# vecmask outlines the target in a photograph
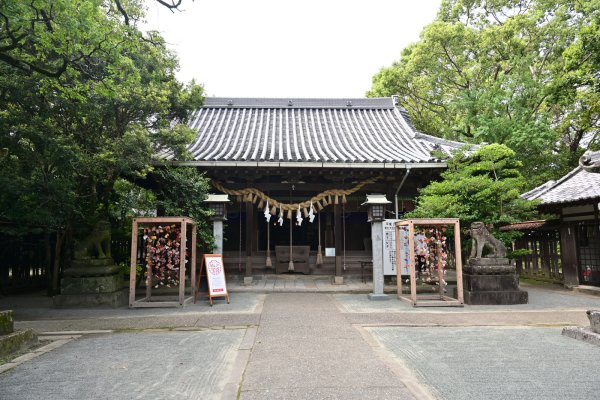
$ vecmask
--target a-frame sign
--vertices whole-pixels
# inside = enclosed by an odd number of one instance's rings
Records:
[[[213,304],[213,297],[226,297],[228,305],[230,301],[226,283],[225,272],[223,261],[223,256],[220,254],[204,254],[200,270],[199,280],[197,280],[196,297],[198,296],[201,278],[203,275],[203,271],[206,270],[206,274],[208,285],[208,295],[211,307]]]

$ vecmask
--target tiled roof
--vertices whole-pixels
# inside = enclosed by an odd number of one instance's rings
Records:
[[[538,229],[547,225],[552,224],[545,220],[535,220],[533,221],[525,221],[512,224],[503,226],[499,228],[500,231],[523,230],[531,230]]]
[[[198,132],[197,140],[188,148],[195,160],[187,164],[262,163],[284,163],[290,166],[298,165],[307,166],[315,165],[344,166],[348,164],[381,167],[399,164],[421,166],[444,166],[443,162],[432,157],[431,151],[437,149],[447,152],[460,147],[462,143],[448,141],[416,132],[404,110],[396,106],[392,98],[326,99],[268,99],[246,98],[206,98],[204,106],[193,113],[189,125]]]
[[[542,205],[569,203],[590,200],[598,201],[600,198],[600,173],[593,173],[587,172],[580,167],[578,167],[573,170],[557,181],[550,181],[522,195],[523,198],[531,200],[538,199],[542,200]]]

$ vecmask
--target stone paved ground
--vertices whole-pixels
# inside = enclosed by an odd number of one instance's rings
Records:
[[[330,296],[322,294],[270,294],[266,300],[252,353],[246,369],[240,400],[267,399],[379,399],[414,399],[412,395],[394,372],[375,354],[356,329],[345,320],[334,305]]]
[[[600,370],[600,347],[560,335],[561,328],[498,327],[373,327],[367,329],[402,363],[412,370],[424,384],[428,385],[435,396],[446,400],[463,399],[596,399],[600,398],[600,380],[597,375]]]
[[[510,306],[466,306],[462,308],[415,308],[394,298],[384,302],[370,302],[366,295],[333,291],[284,293],[256,291],[231,294],[231,305],[219,300],[212,308],[205,301],[180,309],[54,309],[41,297],[0,298],[0,308],[15,308],[16,327],[56,332],[51,352],[0,367],[0,399],[228,399],[381,399],[474,398],[597,398],[600,355],[595,346],[559,335],[562,325],[588,325],[585,309],[600,308],[600,297],[574,293],[559,289],[528,287],[531,304]],[[102,334],[85,333],[95,329],[115,330]]]
[[[513,312],[524,311],[563,310],[586,310],[591,308],[600,309],[600,296],[581,294],[566,290],[554,290],[532,287],[525,287],[529,294],[529,304],[507,305],[466,305],[462,307],[413,307],[411,303],[397,300],[395,295],[390,295],[390,301],[365,301],[364,296],[353,294],[335,294],[335,298],[344,312],[357,313],[381,313],[392,312],[435,313],[493,312],[509,310]]]
[[[87,335],[6,372],[0,374],[0,398],[8,400],[40,400],[55,399],[60,400],[105,399],[219,399],[234,361],[237,349],[242,339],[245,329],[226,330],[139,332],[97,335]]]

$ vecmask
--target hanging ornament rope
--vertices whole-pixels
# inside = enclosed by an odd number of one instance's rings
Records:
[[[338,203],[340,196],[342,204],[347,202],[346,196],[350,195],[364,187],[366,185],[371,184],[382,178],[381,176],[372,177],[360,182],[350,189],[330,189],[320,193],[306,201],[299,203],[283,203],[273,199],[261,191],[255,188],[246,188],[237,190],[225,188],[222,184],[215,180],[211,180],[211,185],[216,189],[226,194],[232,195],[246,202],[256,202],[257,200],[267,202],[272,205],[271,214],[275,215],[275,209],[278,208],[282,211],[294,211],[299,208],[302,209],[308,209],[314,202],[319,210],[333,202]]]

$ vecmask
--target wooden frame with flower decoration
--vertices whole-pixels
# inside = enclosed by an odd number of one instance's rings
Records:
[[[139,217],[133,219],[132,228],[129,305],[130,308],[154,307],[181,307],[194,301],[196,286],[196,257],[197,223],[191,219],[186,217]],[[144,298],[136,300],[136,269],[138,250],[138,237],[140,227],[164,234],[162,238],[166,243],[163,247],[169,250],[169,261],[174,260],[178,261],[178,267],[174,264],[170,264],[168,268],[160,268],[163,274],[166,269],[168,273],[167,278],[171,280],[166,284],[177,282],[178,288],[178,296],[157,296],[152,299],[152,278],[156,271],[152,269],[152,257],[146,253],[146,293]],[[187,260],[190,267],[190,293],[186,298],[186,264]],[[191,228],[191,254],[187,256],[188,251],[187,240],[188,228]],[[177,240],[173,240],[169,235],[174,235]],[[147,241],[147,236],[145,232],[143,240]],[[157,239],[155,236],[150,239]]]
[[[410,297],[402,296],[402,286],[401,267],[397,267],[397,296],[400,300],[411,302],[414,307],[425,306],[457,306],[462,307],[464,304],[462,274],[462,261],[460,237],[460,225],[458,219],[448,218],[438,218],[436,219],[416,219],[402,220],[395,223],[396,235],[396,265],[401,266],[403,261],[408,263],[410,274],[410,285],[411,293]],[[442,246],[439,240],[436,244],[435,251],[436,251],[435,258],[437,262],[437,266],[439,293],[434,295],[417,295],[416,272],[415,235],[415,226],[440,227],[454,226],[454,246],[456,265],[457,293],[457,298],[453,298],[444,294],[444,287],[442,258]],[[402,260],[403,254],[402,248],[408,247],[407,260]],[[401,229],[408,229],[408,234],[401,235]],[[408,238],[402,243],[401,236]]]

